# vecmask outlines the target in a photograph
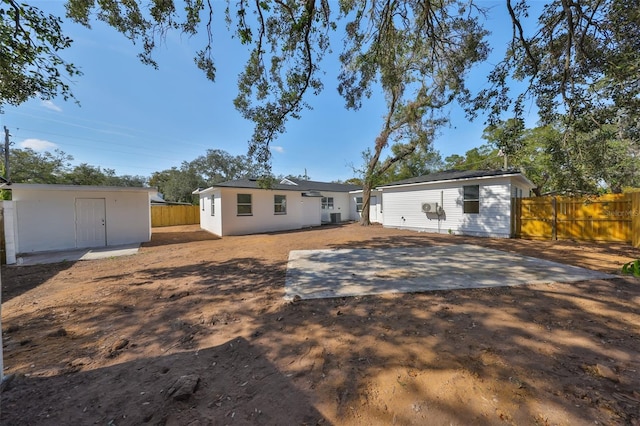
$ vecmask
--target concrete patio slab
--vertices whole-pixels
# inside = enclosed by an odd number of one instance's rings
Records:
[[[108,247],[78,249],[74,250],[38,252],[18,255],[17,259],[17,265],[29,265],[55,263],[66,261],[91,260],[137,254],[141,244],[127,244],[129,245],[112,246]]]
[[[297,296],[303,299],[326,298],[392,293],[399,293],[525,285],[538,283],[571,282],[595,279],[612,279],[614,275],[473,245],[458,245],[410,248],[373,249],[300,250],[290,251],[287,269],[285,287],[285,299],[290,300]]]

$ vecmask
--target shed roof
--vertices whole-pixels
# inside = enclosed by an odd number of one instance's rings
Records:
[[[437,172],[422,176],[411,178],[378,186],[381,188],[396,186],[426,183],[431,183],[449,181],[456,181],[473,179],[510,176],[518,178],[534,188],[536,186],[530,181],[520,172],[516,170],[466,170],[462,171],[458,170],[447,170],[449,171]]]
[[[138,192],[157,193],[157,188],[147,187],[132,187],[110,186],[78,185],[45,184],[10,183],[0,184],[0,189],[11,190],[32,190],[69,191],[81,191],[104,192]]]

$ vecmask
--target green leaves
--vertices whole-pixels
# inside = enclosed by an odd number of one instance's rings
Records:
[[[264,166],[263,175],[270,174],[270,144],[277,136],[285,131],[286,122],[291,118],[298,119],[304,109],[310,106],[303,100],[309,91],[317,95],[324,87],[319,76],[320,69],[319,64],[329,47],[328,34],[330,26],[328,1],[320,1],[317,5],[313,2],[281,1],[265,1],[259,3],[254,12],[256,16],[255,23],[248,20],[248,5],[241,1],[237,15],[236,33],[243,44],[253,43],[250,55],[243,71],[238,78],[238,94],[234,102],[236,109],[247,119],[254,123],[254,131],[249,144],[249,154]]]
[[[133,186],[143,187],[147,181],[146,177],[128,175],[116,176],[114,169],[104,169],[84,163],[71,167],[73,157],[59,150],[40,153],[29,148],[21,149],[10,149],[9,162],[12,182],[19,183],[72,184],[81,185]]]
[[[73,97],[69,83],[75,77],[82,74],[75,66],[65,61],[59,56],[59,52],[70,46],[73,41],[62,33],[61,19],[52,15],[47,15],[38,9],[26,4],[20,4],[13,0],[0,0],[0,114],[4,105],[18,105],[33,97],[49,99],[61,94],[65,100]]]
[[[640,277],[640,259],[625,263],[622,268],[622,273],[626,275],[632,275],[636,277]]]
[[[461,16],[460,11],[466,9],[467,3],[450,0],[435,2],[407,1],[375,1],[369,2],[342,2],[341,10],[347,20],[345,48],[340,57],[343,66],[339,78],[338,90],[345,100],[347,108],[358,109],[374,90],[383,90],[387,104],[387,110],[373,151],[366,151],[367,166],[364,175],[364,189],[363,210],[361,223],[368,224],[369,189],[397,164],[410,157],[418,150],[427,153],[438,129],[449,121],[447,108],[454,100],[468,97],[464,76],[474,64],[486,58],[488,47],[484,39],[487,33],[480,25],[478,9],[472,7],[470,11]],[[382,151],[395,141],[393,154],[380,163]]]

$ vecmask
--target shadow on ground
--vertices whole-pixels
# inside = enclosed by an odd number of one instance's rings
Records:
[[[115,425],[166,424],[184,425],[191,424],[319,424],[324,418],[311,404],[308,397],[263,356],[260,350],[239,336],[217,347],[144,359],[89,371],[48,377],[30,378],[22,376],[12,378],[3,394],[2,409],[2,425],[49,424],[111,424]],[[34,386],[49,389],[46,394],[34,399],[29,391]],[[87,384],[102,389],[100,398],[85,392]],[[21,404],[16,410],[16,402],[28,400],[27,406]]]

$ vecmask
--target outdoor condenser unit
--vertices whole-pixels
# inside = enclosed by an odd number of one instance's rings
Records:
[[[438,206],[438,203],[432,203],[424,202],[426,203],[422,203],[422,212],[427,213],[432,213],[441,214],[442,212],[442,207]]]

